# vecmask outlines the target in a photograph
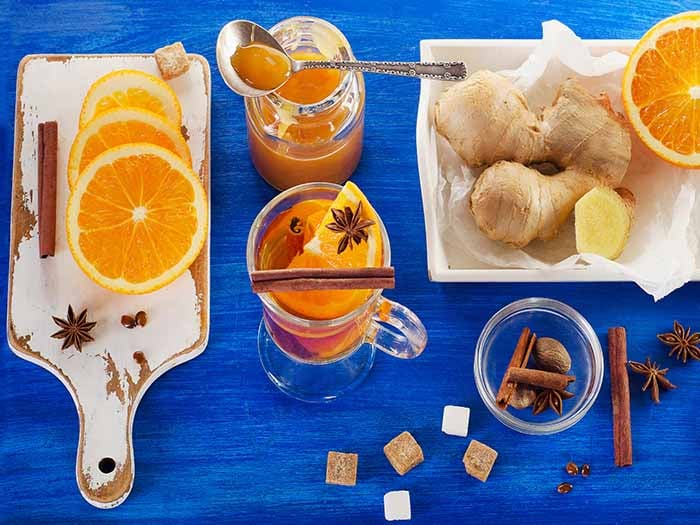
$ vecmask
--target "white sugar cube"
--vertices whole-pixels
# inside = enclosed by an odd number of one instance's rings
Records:
[[[455,436],[466,437],[468,433],[469,420],[470,414],[470,409],[466,407],[448,405],[443,408],[442,431],[447,434]]]
[[[410,496],[409,492],[405,490],[388,492],[384,496],[384,506],[385,520],[389,521],[406,520],[411,520],[411,515]]]

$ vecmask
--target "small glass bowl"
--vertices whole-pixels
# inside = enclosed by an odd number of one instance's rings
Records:
[[[555,300],[543,298],[528,298],[513,302],[500,310],[487,322],[480,335],[475,352],[474,371],[476,386],[483,401],[492,414],[505,425],[521,433],[537,435],[554,434],[570,428],[582,418],[595,402],[602,384],[604,372],[604,360],[599,340],[591,326],[581,314],[567,305]],[[576,381],[570,384],[568,390],[576,396],[563,402],[563,412],[560,418],[552,409],[538,415],[532,415],[532,408],[500,410],[496,405],[495,398],[523,327],[528,327],[539,337],[554,337],[564,345],[571,356],[572,366],[568,374],[576,376]]]

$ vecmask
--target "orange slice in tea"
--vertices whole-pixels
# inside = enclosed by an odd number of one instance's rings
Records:
[[[79,131],[72,145],[68,162],[68,176],[70,188],[74,186],[80,174],[94,158],[106,150],[119,145],[137,142],[146,142],[158,145],[167,149],[174,153],[184,160],[186,164],[191,165],[190,151],[183,137],[179,128],[157,113],[134,107],[135,108],[114,108],[101,113]]]
[[[631,53],[623,78],[622,96],[628,117],[635,130],[645,144],[660,157],[676,165],[694,168],[700,167],[700,11],[684,13],[665,19],[650,29],[642,38]]]
[[[164,148],[151,144],[142,143],[122,145],[105,151],[89,164],[78,180],[68,202],[66,213],[66,225],[69,247],[77,264],[96,283],[106,288],[120,293],[135,294],[150,292],[163,287],[185,272],[200,252],[207,236],[208,220],[208,199],[199,178],[181,158]]]
[[[175,92],[163,80],[141,71],[124,69],[112,72],[100,78],[91,85],[83,102],[79,123],[80,128],[85,127],[89,121],[102,112],[117,107],[136,107],[156,113],[164,117],[177,127],[181,126],[182,114],[181,107]]]
[[[314,237],[315,233],[318,229],[326,214],[327,210],[322,210],[313,213],[308,216],[304,225],[303,236],[303,244],[305,245]]]
[[[384,255],[378,215],[364,195],[354,183],[348,181],[324,215],[310,240],[303,246],[303,252],[292,259],[289,268],[350,268],[377,267],[382,265]],[[274,294],[277,301],[289,312],[308,319],[331,319],[343,316],[362,305],[371,294],[373,290],[343,290],[329,291],[322,291],[278,293]],[[349,235],[344,232],[349,225],[355,235]]]

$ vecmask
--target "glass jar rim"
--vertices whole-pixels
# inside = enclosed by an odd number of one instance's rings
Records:
[[[311,182],[292,187],[280,193],[271,200],[267,204],[257,215],[251,226],[247,242],[246,257],[246,263],[249,276],[252,271],[256,270],[256,238],[263,233],[262,224],[267,215],[283,200],[296,193],[312,189],[325,189],[340,192],[343,186],[337,184],[320,182]],[[311,328],[325,328],[343,325],[365,311],[369,305],[375,302],[382,293],[382,289],[375,289],[365,302],[353,310],[340,317],[326,320],[315,320],[303,318],[285,310],[273,299],[270,293],[257,294],[264,306],[280,317],[290,320],[298,325]],[[377,214],[378,224],[382,236],[383,258],[383,266],[391,266],[391,249],[388,234],[381,217]]]
[[[356,75],[349,72],[343,72],[341,80],[336,88],[326,97],[320,101],[308,104],[294,102],[283,97],[274,92],[262,97],[270,101],[271,104],[277,108],[285,108],[292,111],[294,115],[299,115],[314,114],[327,109],[337,104],[343,94],[349,90],[352,82]],[[347,60],[356,60],[349,42],[345,36],[335,25],[321,18],[309,16],[295,16],[280,21],[268,30],[277,39],[276,33],[285,29],[287,25],[298,23],[313,23],[333,32],[340,42],[340,44],[346,48],[348,53]]]

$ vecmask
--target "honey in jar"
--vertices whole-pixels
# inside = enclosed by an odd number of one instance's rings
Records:
[[[362,73],[346,72],[330,69],[308,69],[292,74],[283,86],[275,92],[265,96],[245,99],[250,156],[259,174],[276,189],[285,189],[302,183],[322,181],[343,184],[357,168],[362,150],[365,92]],[[331,24],[317,18],[297,17],[280,22],[269,31],[294,60],[354,60],[350,46],[342,33]]]

